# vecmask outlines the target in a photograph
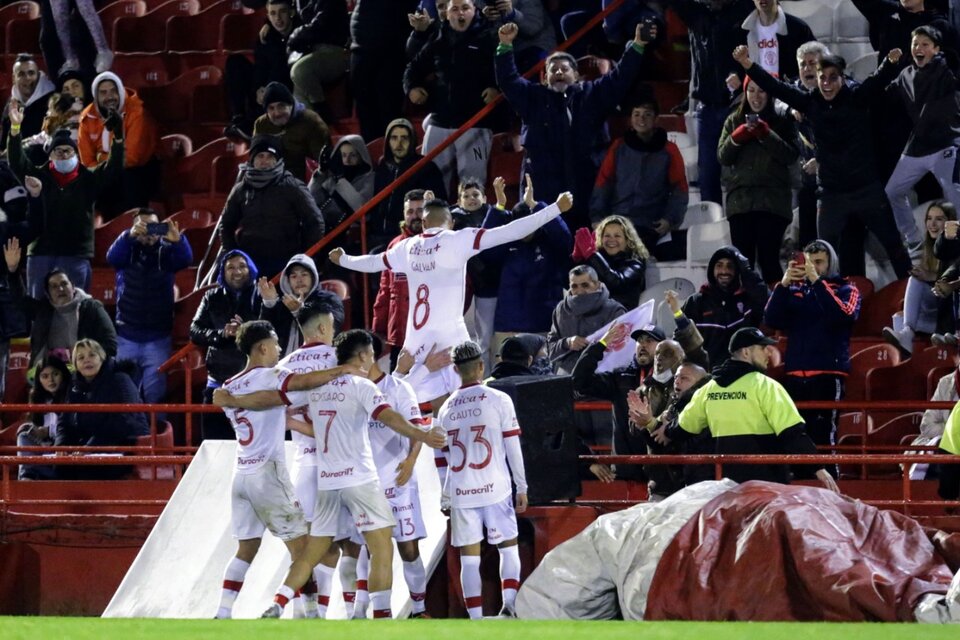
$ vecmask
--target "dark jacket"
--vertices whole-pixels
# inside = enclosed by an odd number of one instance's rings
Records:
[[[151,246],[143,245],[130,235],[130,231],[126,230],[118,236],[107,252],[107,261],[116,271],[116,290],[117,302],[116,321],[118,334],[123,338],[142,343],[169,337],[173,323],[174,299],[173,289],[175,273],[189,266],[193,258],[191,247],[184,234],[176,244],[162,240]]]
[[[717,250],[708,262],[707,271],[708,282],[701,287],[700,291],[689,297],[683,305],[683,313],[695,323],[704,339],[704,347],[709,356],[709,362],[715,366],[729,358],[728,344],[731,337],[740,328],[760,325],[768,293],[767,287],[756,272],[749,268],[749,263],[743,255],[733,247],[728,246]],[[714,266],[720,258],[731,259],[738,271],[732,286],[726,290],[720,287],[714,275]]]
[[[234,250],[225,253],[220,260],[217,282],[220,286],[207,291],[204,296],[190,326],[190,339],[196,345],[207,348],[205,360],[208,373],[208,387],[217,387],[244,368],[246,357],[238,348],[234,339],[225,335],[224,328],[237,314],[245,321],[259,319],[262,302],[257,290],[256,281],[259,275],[255,264],[244,251]],[[237,255],[243,255],[247,261],[250,272],[250,283],[241,290],[235,291],[226,286],[223,274],[223,266],[228,259]]]
[[[605,285],[612,299],[619,303],[628,311],[638,306],[640,296],[645,288],[645,276],[646,264],[644,260],[625,251],[612,256],[607,255],[602,247],[585,262],[597,272],[600,281]]]
[[[368,234],[381,238],[389,238],[395,234],[399,224],[403,219],[403,199],[406,192],[415,189],[432,190],[437,198],[446,199],[447,193],[442,174],[436,164],[431,161],[400,186],[392,191],[368,217],[367,222]],[[380,160],[375,173],[374,193],[379,193],[423,157],[414,151],[418,144],[416,132],[410,121],[400,118],[389,123],[385,132],[384,155]],[[410,134],[410,149],[408,155],[400,161],[395,160],[388,142],[392,129],[399,126],[406,128]]]
[[[639,229],[652,229],[656,220],[665,219],[676,229],[682,222],[690,199],[684,161],[678,147],[667,139],[666,131],[658,127],[649,141],[644,141],[631,130],[611,145],[597,175],[590,202],[591,221],[597,222],[609,215],[621,215],[628,218]]]
[[[76,296],[81,297],[77,310],[78,316],[77,339],[89,338],[97,341],[104,349],[108,356],[115,356],[117,352],[117,335],[112,322],[101,302],[91,297],[80,289],[76,289]],[[42,300],[24,299],[33,318],[30,335],[31,355],[31,365],[35,364],[46,355],[47,338],[49,334],[55,311],[47,296]]]
[[[258,266],[265,270],[273,268],[278,272],[291,255],[305,251],[324,236],[324,222],[314,199],[304,184],[288,171],[282,171],[273,182],[262,188],[254,188],[245,177],[250,166],[242,164],[240,177],[228,196],[223,211],[220,230],[222,245],[225,251],[241,249],[250,255]]]
[[[669,4],[688,28],[693,65],[692,70],[692,97],[712,107],[723,107],[729,104],[731,96],[726,84],[726,78],[731,73],[741,73],[740,69],[732,58],[731,53],[737,45],[742,44],[743,33],[741,26],[744,19],[754,8],[752,0],[734,0],[718,11],[713,11],[704,3],[697,0],[673,0]]]
[[[406,15],[415,12],[419,0],[357,0],[350,21],[351,48],[355,50],[360,49],[372,51],[387,51],[394,55],[399,55],[404,49],[405,42],[411,29]]]
[[[779,57],[778,59],[779,77],[792,80],[800,76],[796,57],[796,50],[803,44],[816,39],[808,24],[801,19],[786,12],[782,3],[778,10],[777,27],[777,36]],[[739,44],[747,45],[752,59],[759,60],[759,49],[756,37],[756,28],[759,24],[758,12],[755,10],[746,17],[741,26]]]
[[[43,71],[39,71],[37,85],[33,93],[27,101],[23,100],[15,81],[10,93],[11,97],[16,97],[19,102],[24,105],[24,117],[21,126],[21,138],[27,138],[40,132],[47,112],[49,96],[58,89]],[[9,97],[3,108],[2,117],[2,138],[0,138],[0,150],[6,149],[11,125],[9,117],[9,110],[11,103]]]
[[[836,254],[831,249],[829,273],[811,284],[806,279],[801,283],[785,287],[779,282],[771,294],[764,313],[764,321],[769,327],[785,332],[789,339],[784,362],[786,373],[799,375],[813,375],[819,373],[847,374],[850,367],[850,337],[853,326],[859,316],[861,304],[860,293],[855,284],[837,273],[838,262]]]
[[[557,306],[553,313],[551,327],[547,335],[546,352],[554,367],[554,371],[559,374],[570,374],[581,353],[569,349],[567,338],[576,336],[585,337],[600,329],[615,318],[623,314],[626,310],[620,303],[611,299],[608,290],[601,283],[599,291],[575,296],[567,295]]]
[[[500,361],[494,365],[487,380],[498,380],[502,378],[517,376],[529,376],[537,374],[528,367],[516,363],[504,361]]]
[[[294,105],[290,120],[282,127],[273,124],[264,113],[254,121],[253,135],[266,134],[282,138],[284,162],[288,171],[299,180],[304,181],[308,179],[306,159],[311,159],[315,161],[320,157],[320,153],[330,142],[329,127],[317,113],[297,101]]]
[[[944,39],[944,47],[956,48],[956,33],[946,16],[930,7],[934,0],[926,0],[925,5],[927,9],[920,12],[911,12],[904,9],[898,0],[852,0],[853,4],[867,20],[870,26],[870,42],[873,48],[878,51],[879,59],[884,59],[891,49],[900,48],[904,53],[904,58],[909,59],[911,32],[919,26],[929,25],[938,29]]]
[[[293,84],[290,75],[289,54],[287,48],[287,43],[289,35],[285,35],[273,28],[268,21],[264,21],[268,29],[266,36],[262,41],[258,36],[255,41],[254,47],[253,82],[252,86],[256,88],[264,87],[271,82],[279,82],[292,90]],[[303,23],[295,15],[291,17],[293,29],[295,29]]]
[[[5,246],[8,240],[14,237],[19,238],[22,247],[28,245],[41,233],[44,214],[43,199],[30,197],[13,172],[6,163],[0,163],[0,192],[4,201],[2,207],[6,219],[0,222],[0,246]],[[5,260],[0,260],[0,343],[11,338],[29,336],[29,317],[23,301],[26,294],[23,275],[25,271],[24,261],[22,258],[18,270],[12,274],[8,271]]]
[[[522,119],[521,141],[525,150],[524,173],[530,172],[539,198],[550,202],[563,191],[572,191],[576,201],[585,206],[589,199],[606,144],[603,129],[606,119],[613,114],[639,74],[643,55],[632,43],[627,46],[620,62],[613,71],[596,80],[574,84],[564,93],[557,92],[544,85],[523,79],[518,72],[512,50],[501,51],[495,56],[497,82],[511,106]]]
[[[346,3],[339,0],[297,0],[296,5],[296,13],[304,25],[291,32],[292,50],[307,53],[311,52],[314,46],[323,44],[344,47],[349,43],[349,19]]]
[[[55,180],[50,165],[34,166],[23,152],[20,142],[21,138],[12,136],[8,150],[9,164],[21,181],[27,175],[38,177],[43,184],[41,195],[44,201],[44,212],[41,235],[28,247],[28,255],[67,256],[90,258],[94,256],[94,202],[107,190],[119,183],[124,165],[124,148],[122,140],[114,140],[108,161],[91,170],[78,163],[76,177],[62,187]]]
[[[438,126],[451,129],[459,127],[485,106],[481,93],[487,88],[497,86],[493,67],[490,63],[497,46],[497,37],[493,29],[486,25],[483,16],[478,13],[468,30],[462,33],[456,32],[444,21],[438,32],[414,57],[407,66],[403,78],[403,88],[406,95],[415,87],[427,87],[428,76],[433,78],[432,89],[428,91],[433,116],[431,121]],[[481,121],[476,127],[490,127],[486,121]]]
[[[820,92],[808,92],[778,81],[754,63],[746,74],[773,98],[778,98],[800,112],[811,122],[816,138],[816,156],[819,165],[818,183],[822,191],[828,193],[851,193],[880,182],[876,160],[877,154],[871,120],[871,109],[881,97],[883,89],[897,73],[897,68],[885,60],[877,72],[857,87],[843,86],[832,101],[825,100]]]
[[[496,298],[499,291],[501,272],[501,265],[491,261],[483,253],[473,257],[467,262],[467,273],[470,287],[474,296],[486,298]],[[481,227],[488,219],[488,215],[495,207],[490,204],[485,204],[475,211],[469,213],[457,207],[451,210],[455,230],[471,227]]]
[[[723,181],[727,191],[725,211],[728,217],[737,214],[755,212],[767,212],[792,221],[792,169],[799,155],[796,143],[796,130],[790,117],[781,117],[776,114],[771,100],[759,116],[771,128],[766,137],[752,139],[740,144],[734,142],[732,134],[740,126],[745,124],[745,115],[737,111],[728,116],[724,124],[718,147],[718,159],[723,168]]]
[[[150,434],[146,415],[141,412],[102,412],[63,412],[60,416],[56,441],[56,446],[122,446],[135,444],[136,437]],[[134,368],[128,363],[108,357],[103,363],[97,376],[90,383],[76,373],[67,398],[67,403],[86,404],[138,404],[142,402],[139,392],[131,377]]]
[[[890,87],[901,99],[913,124],[911,135],[903,151],[906,156],[920,157],[932,154],[955,145],[960,136],[960,99],[958,78],[948,66],[943,55],[938,55],[921,67],[911,64],[902,71]]]
[[[573,246],[573,237],[563,218],[557,217],[536,231],[530,241],[516,241],[483,251],[484,258],[502,267],[498,300],[494,321],[494,331],[537,333],[544,333],[550,329],[552,312],[563,296],[570,253]],[[513,216],[494,207],[488,215],[483,226],[488,229],[509,223]],[[528,207],[522,203],[514,209],[516,216],[523,216]],[[544,206],[541,202],[534,210],[538,210]]]

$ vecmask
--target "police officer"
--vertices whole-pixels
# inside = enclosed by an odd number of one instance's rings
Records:
[[[816,447],[805,431],[805,425],[794,403],[780,383],[764,374],[770,359],[766,347],[776,343],[755,327],[746,327],[735,332],[729,343],[730,358],[713,371],[714,378],[695,393],[680,415],[678,425],[668,431],[667,436],[672,440],[696,435],[709,428],[714,438],[715,452],[719,454],[816,454]],[[785,465],[724,465],[724,475],[738,482],[761,480],[789,483],[789,467]],[[825,469],[820,468],[816,474],[827,489],[840,493],[837,485]]]

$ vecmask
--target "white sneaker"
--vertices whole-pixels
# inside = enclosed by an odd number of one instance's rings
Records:
[[[283,608],[277,603],[273,602],[269,608],[265,610],[263,614],[259,617],[264,618],[280,618],[283,612]]]
[[[889,327],[884,327],[882,331],[882,336],[887,342],[896,346],[900,350],[902,355],[909,357],[912,356],[913,342],[914,333],[908,326],[899,332]]]
[[[97,73],[102,73],[111,69],[114,58],[114,54],[108,50],[103,50],[98,52],[97,56],[96,56],[94,65]]]

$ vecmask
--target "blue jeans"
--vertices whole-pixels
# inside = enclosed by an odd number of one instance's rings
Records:
[[[47,293],[44,284],[47,274],[56,267],[66,273],[74,287],[80,288],[89,293],[91,285],[92,270],[90,260],[86,258],[71,256],[52,256],[41,255],[37,256],[29,256],[27,260],[26,273],[28,294],[36,300],[46,300]]]
[[[724,123],[729,113],[729,108],[725,106],[714,106],[702,104],[698,108],[696,114],[698,122],[698,178],[701,200],[722,203],[721,178],[721,169],[717,156],[717,150]]]
[[[145,342],[137,342],[118,336],[118,347],[117,358],[127,360],[136,363],[138,369],[134,381],[141,389],[143,398],[146,403],[160,403],[166,401],[166,375],[157,371],[158,367],[170,357],[172,349],[171,337]]]

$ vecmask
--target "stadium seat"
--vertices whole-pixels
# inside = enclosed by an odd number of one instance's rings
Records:
[[[212,212],[207,209],[197,209],[187,209],[179,211],[169,216],[166,220],[174,221],[178,224],[181,231],[192,228],[208,228],[216,223]]]
[[[872,280],[871,280],[865,276],[848,276],[848,278],[852,283],[856,285],[860,293],[861,299],[861,304],[873,296],[875,292],[875,286]]]
[[[222,91],[222,70],[213,66],[202,66],[187,71],[166,84],[142,89],[140,95],[148,109],[160,123],[170,123],[176,125],[186,122],[198,122],[197,115],[209,113],[211,106],[221,112],[225,107],[213,105],[200,106],[196,104],[201,97],[197,95],[199,87],[216,86],[218,91]]]
[[[687,230],[687,264],[690,269],[696,264],[706,265],[716,250],[732,244],[729,225],[725,219],[717,222],[690,225]]]
[[[905,440],[909,442],[920,432],[919,426],[924,412],[910,412],[891,419],[877,426],[877,422],[872,422],[867,437],[867,446],[888,445],[898,445],[903,444]],[[867,469],[867,477],[872,479],[889,477],[900,478],[901,470],[899,465],[870,465]]]
[[[240,0],[224,0],[213,4],[194,15],[176,15],[168,19],[166,25],[166,33],[165,50],[172,53],[216,52],[220,50],[221,21],[223,17],[231,13],[240,14],[245,10]]]
[[[143,0],[115,0],[101,9],[97,12],[103,27],[109,45],[112,49],[114,45],[114,31],[113,27],[116,21],[123,17],[142,17],[147,11],[147,3]]]
[[[689,229],[691,225],[717,223],[724,219],[724,212],[722,206],[718,203],[706,201],[689,204],[685,214],[684,219],[679,228],[680,230]]]
[[[184,209],[184,200],[205,200],[210,203],[213,184],[213,164],[215,159],[224,155],[245,156],[247,151],[246,145],[235,143],[226,138],[219,138],[195,150],[192,154],[178,160],[166,177],[169,181],[164,186],[163,192],[169,197],[168,210]],[[195,202],[189,208],[208,208],[212,211],[219,211],[219,207],[207,207]]]
[[[145,56],[116,54],[112,70],[122,79],[126,87],[141,92],[143,88],[163,86],[169,82],[169,75],[167,67],[161,56]]]
[[[824,41],[834,40],[834,15],[832,6],[819,0],[808,0],[804,2],[792,2],[784,3],[783,7],[787,13],[803,20],[808,24],[817,40]]]
[[[116,296],[116,271],[111,267],[93,267],[92,271],[90,291],[87,292],[94,298],[102,303],[108,313],[112,318],[117,303]]]
[[[112,28],[115,51],[121,53],[158,54],[164,51],[168,20],[175,16],[187,16],[199,14],[202,6],[198,0],[171,0],[158,5],[140,17],[121,17],[115,21]]]
[[[179,300],[184,298],[190,294],[195,290],[197,271],[197,267],[188,267],[177,272],[174,279],[175,295],[175,300]]]
[[[119,235],[124,231],[132,227],[133,223],[133,217],[132,213],[128,211],[98,227],[94,231],[94,256],[92,260],[93,267],[102,266],[109,266],[106,260],[106,255],[109,248]]]
[[[953,373],[956,368],[955,366],[940,366],[932,369],[926,374],[926,390],[925,399],[930,399],[935,391],[941,378],[946,375]]]
[[[378,164],[383,155],[385,146],[385,138],[380,137],[366,143],[367,149],[370,156],[371,160],[375,165]]]
[[[668,132],[673,131],[687,133],[686,128],[686,122],[682,115],[675,114],[660,114],[656,120],[656,125],[661,127]]]
[[[259,38],[259,32],[265,22],[265,16],[263,12],[255,11],[240,13],[231,13],[224,16],[221,20],[220,27],[219,48],[223,53],[252,52],[255,44]]]
[[[865,399],[866,393],[866,381],[868,373],[875,368],[896,366],[900,361],[899,351],[895,346],[888,344],[878,344],[860,351],[852,355],[850,359],[850,371],[846,381],[845,399],[851,401],[861,401]]]
[[[878,69],[878,52],[871,52],[859,57],[848,64],[846,70],[847,74],[851,76],[856,80],[861,82]]]
[[[211,255],[215,255],[220,245],[219,234],[215,237],[213,235],[215,228],[213,225],[205,228],[191,228],[184,230],[183,234],[187,239],[193,253],[193,265],[197,266],[206,254],[212,237],[214,237],[214,244],[211,250]]]
[[[683,278],[668,278],[647,287],[641,294],[638,301],[637,306],[639,306],[650,300],[654,300],[658,303],[664,300],[664,295],[667,290],[671,290],[676,291],[681,302],[698,291],[696,287],[690,280]]]
[[[855,6],[853,2],[847,1],[841,1],[836,5],[833,18],[834,26],[833,38],[827,38],[837,42],[869,42],[869,25],[866,19]],[[790,3],[794,8],[799,4],[809,4],[807,3]]]
[[[189,341],[189,329],[193,318],[207,289],[213,288],[218,285],[210,285],[197,290],[174,303],[174,321],[171,335],[175,349],[180,347]]]
[[[226,196],[232,190],[238,179],[240,165],[246,161],[245,156],[225,155],[215,159],[213,165],[213,178],[212,193]]]
[[[5,41],[5,52],[11,55],[23,52],[35,54],[40,54],[39,44],[40,30],[40,18],[26,19],[19,19],[19,17],[12,17],[11,21],[6,24]]]
[[[845,60],[852,61],[858,60],[875,52],[868,39],[863,41],[856,41],[832,43],[830,46],[832,52],[842,56]]]
[[[487,190],[487,198],[489,202],[496,202],[496,196],[492,188],[492,177],[503,177],[505,181],[505,191],[509,202],[519,202],[521,192],[520,179],[524,155],[523,151],[514,150],[512,144],[513,136],[509,133],[494,134],[489,161],[487,175],[491,177],[490,183]]]
[[[180,158],[190,155],[193,151],[193,147],[192,140],[187,136],[183,134],[170,134],[162,137],[160,141],[160,147],[158,151],[158,155],[163,162],[175,161]]]
[[[36,20],[40,18],[40,5],[36,2],[29,0],[22,0],[17,2],[13,2],[0,8],[0,25],[5,25],[4,29],[0,30],[0,37],[2,37],[4,45],[7,41],[6,34],[9,30],[9,25],[20,24],[25,21]],[[16,51],[10,51],[4,47],[0,47],[0,51],[4,51],[8,53],[16,53]]]
[[[344,309],[344,321],[342,331],[351,328],[351,300],[350,289],[346,282],[336,279],[328,279],[320,281],[320,289],[334,293],[339,297],[343,303]]]
[[[880,337],[883,326],[890,326],[892,314],[902,310],[902,306],[907,279],[903,279],[891,283],[884,287],[862,302],[860,315],[858,321],[853,325],[853,336],[861,336]]]
[[[137,478],[144,480],[152,480],[157,479],[170,480],[174,478],[174,470],[173,466],[136,465],[133,472]],[[174,445],[174,429],[169,421],[159,421],[157,425],[156,443],[154,448],[161,449],[160,453],[153,451],[153,455],[170,455],[171,451],[161,451],[165,449],[171,449]],[[154,446],[153,435],[137,436],[135,446]],[[151,455],[147,453],[137,453],[137,455]]]

